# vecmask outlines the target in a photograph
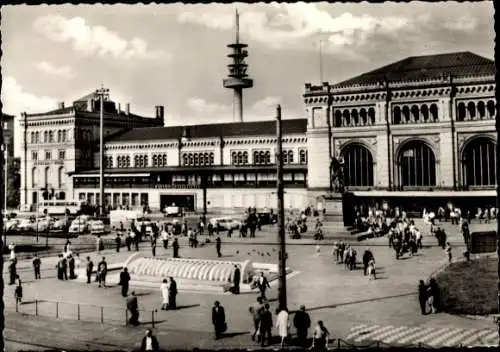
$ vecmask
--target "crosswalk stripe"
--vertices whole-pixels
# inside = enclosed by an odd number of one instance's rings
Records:
[[[460,329],[455,329],[444,334],[439,336],[436,338],[428,342],[427,344],[431,346],[438,346],[448,338],[461,332],[464,329],[458,328]]]
[[[397,340],[398,339],[403,337],[416,331],[420,331],[421,329],[421,327],[413,327],[415,328],[407,329],[399,333],[388,338],[383,340],[384,343],[390,343]]]
[[[396,334],[403,330],[407,330],[409,328],[405,327],[398,327],[400,328],[393,329],[389,331],[384,333],[377,336],[376,335],[376,339],[380,341],[387,336],[391,335]]]
[[[492,331],[490,330],[482,330],[471,336],[465,340],[461,342],[462,345],[467,346],[480,339],[480,337],[488,334]]]
[[[427,341],[431,340],[436,336],[438,336],[448,331],[449,331],[450,328],[440,328],[442,329],[435,330],[432,332],[422,337],[415,341],[418,342],[423,343],[427,343]]]
[[[434,330],[436,328],[425,328],[424,330],[420,330],[419,332],[406,337],[398,341],[398,342],[402,344],[407,343],[416,339],[419,337],[424,335]]]
[[[379,325],[375,325],[373,326],[369,326],[367,327],[352,333],[347,336],[346,339],[347,340],[353,339],[355,337],[359,336],[364,333],[372,331],[380,327]]]
[[[483,338],[485,341],[494,340],[496,344],[497,342],[498,344],[499,335],[497,331],[492,331],[491,333]]]
[[[456,336],[449,340],[443,345],[446,347],[451,347],[460,344],[460,341],[467,337],[469,335],[477,333],[478,330],[476,329],[466,329],[468,330],[464,330],[461,334],[456,335]]]
[[[360,342],[372,338],[372,336],[376,336],[376,335],[385,331],[394,329],[394,327],[392,326],[386,326],[373,331],[368,334],[365,334],[355,339],[356,342]]]
[[[352,333],[354,332],[365,328],[369,326],[365,324],[360,324],[362,325],[357,325],[350,329],[351,334]]]

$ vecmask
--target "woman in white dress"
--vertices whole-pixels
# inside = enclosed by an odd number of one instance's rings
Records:
[[[278,331],[278,333],[281,338],[281,348],[283,348],[285,344],[285,341],[288,335],[288,330],[290,325],[289,322],[289,317],[288,310],[286,309],[282,309],[277,315],[276,324],[276,328]]]
[[[164,279],[161,285],[160,284],[160,288],[162,296],[162,303],[161,310],[166,310],[168,309],[169,299],[169,288],[170,284],[169,284],[167,279]]]

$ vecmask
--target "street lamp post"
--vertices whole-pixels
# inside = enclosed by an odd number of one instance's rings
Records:
[[[286,277],[286,262],[287,256],[286,252],[285,235],[284,208],[284,195],[283,172],[282,138],[282,128],[281,107],[279,104],[277,107],[276,123],[277,149],[276,155],[277,173],[277,191],[278,223],[279,260],[279,280],[278,289],[279,309],[282,310],[287,308]]]
[[[500,313],[500,224],[498,211],[500,208],[500,183],[499,179],[500,175],[500,162],[497,160],[496,165],[496,176],[497,180],[496,185],[497,194],[496,201],[496,207],[497,211],[496,213],[497,229],[496,233],[497,247],[498,265],[497,269],[498,273],[497,290],[497,296],[499,311]],[[500,119],[498,118],[500,110],[497,104],[496,109],[497,109],[496,127],[497,136],[496,151],[497,159],[500,153]],[[500,340],[500,315],[497,319],[499,338]]]
[[[100,207],[99,212],[102,216],[105,212],[105,202],[104,197],[105,199],[104,188],[104,100],[109,97],[109,89],[105,89],[102,85],[101,88],[96,91],[96,95],[99,97],[100,103],[100,143],[99,156],[100,172],[99,176],[100,184]]]

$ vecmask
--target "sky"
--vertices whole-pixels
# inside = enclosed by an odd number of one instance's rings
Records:
[[[155,105],[165,105],[166,125],[228,122],[233,120],[232,92],[221,85],[229,62],[227,45],[234,40],[234,13],[237,8],[240,13],[240,39],[249,45],[248,73],[254,80],[254,88],[244,91],[244,121],[273,119],[276,104],[281,104],[284,118],[305,118],[305,110],[302,97],[305,83],[337,82],[407,57],[458,51],[469,51],[493,59],[494,53],[493,2],[457,3],[448,1],[432,3],[421,2],[368,4],[343,4],[315,3],[271,4],[123,5],[2,6],[2,81],[1,97],[4,112],[18,116],[21,112],[36,113],[52,110],[63,100],[68,106],[75,100],[103,86],[110,89],[111,100],[122,104],[130,103],[131,112],[153,117]]]

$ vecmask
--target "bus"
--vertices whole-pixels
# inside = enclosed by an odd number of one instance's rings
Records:
[[[65,215],[66,209],[69,210],[70,215],[78,215],[82,209],[82,205],[86,202],[82,201],[62,200],[46,200],[38,203],[38,213],[44,214],[46,209],[48,215]]]

